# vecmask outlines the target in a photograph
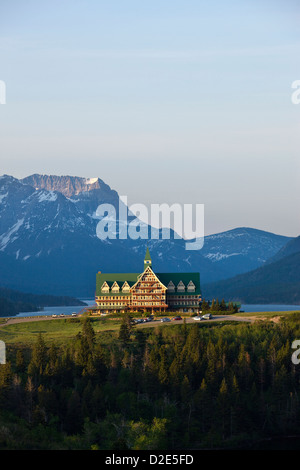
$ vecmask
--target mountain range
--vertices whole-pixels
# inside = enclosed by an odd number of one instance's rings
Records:
[[[35,174],[22,179],[7,175],[0,176],[0,286],[39,294],[68,295],[84,298],[93,297],[95,288],[95,275],[98,271],[109,272],[137,272],[142,270],[144,253],[148,244],[155,270],[164,272],[199,271],[202,285],[207,285],[265,267],[287,250],[291,250],[287,245],[296,239],[246,227],[238,228],[221,233],[206,236],[202,250],[189,251],[185,250],[185,240],[175,238],[171,229],[171,239],[101,240],[97,237],[96,228],[99,221],[96,210],[100,204],[111,203],[116,209],[117,219],[120,201],[118,193],[99,178],[89,178]]]

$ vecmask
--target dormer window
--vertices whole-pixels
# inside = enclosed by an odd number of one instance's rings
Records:
[[[125,281],[122,287],[122,292],[126,293],[130,291],[130,287],[127,281]]]
[[[120,288],[117,282],[115,281],[112,286],[111,288],[112,292],[117,293],[115,292],[119,292]]]
[[[185,286],[183,282],[181,281],[180,281],[177,286],[177,291],[180,292],[185,292]]]
[[[106,281],[105,281],[101,287],[101,292],[106,293],[110,292],[109,291],[109,286]]]
[[[175,292],[175,286],[173,282],[171,281],[170,281],[167,287],[167,290],[170,292]]]
[[[193,282],[191,281],[190,281],[187,287],[187,291],[190,292],[195,292],[195,286]]]

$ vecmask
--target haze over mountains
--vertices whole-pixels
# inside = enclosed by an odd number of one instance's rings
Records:
[[[283,256],[298,248],[289,248],[288,242],[298,243],[295,239],[250,228],[239,228],[206,237],[203,249],[198,251],[185,251],[185,240],[174,239],[171,230],[171,239],[167,240],[99,240],[96,234],[96,229],[99,219],[96,215],[97,206],[103,203],[114,204],[118,215],[119,195],[99,178],[85,178],[68,176],[40,175],[35,174],[21,180],[4,174],[0,179],[0,286],[41,294],[68,295],[79,297],[93,297],[95,288],[95,276],[98,271],[115,272],[138,271],[142,270],[145,248],[148,243],[155,271],[199,271],[202,285],[226,279],[268,265],[277,256]]]

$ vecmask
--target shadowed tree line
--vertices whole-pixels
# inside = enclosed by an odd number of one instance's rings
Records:
[[[216,299],[212,299],[212,301],[210,302],[203,299],[201,306],[202,311],[205,313],[209,312],[214,313],[233,314],[238,312],[239,310],[239,304],[238,304],[234,302],[228,302],[227,304],[223,298],[220,302],[218,298]]]
[[[101,344],[101,337],[95,334],[91,321],[87,316],[82,322],[81,331],[71,343],[59,348],[54,344],[47,346],[41,334],[30,350],[12,350],[11,361],[0,367],[0,448],[31,449],[181,449],[249,446],[261,438],[300,433],[299,381],[300,367],[291,362],[291,342],[300,337],[300,316],[295,314],[280,323],[187,325],[186,324],[145,329],[133,327],[128,316],[124,316],[118,336],[106,346]]]

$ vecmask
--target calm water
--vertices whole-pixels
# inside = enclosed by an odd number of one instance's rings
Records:
[[[66,315],[69,315],[74,312],[78,312],[85,307],[79,306],[62,306],[60,307],[45,307],[43,311],[39,312],[23,312],[17,315],[19,317],[31,316],[48,315],[50,316],[54,314],[58,315],[62,313]],[[254,312],[287,311],[300,311],[300,305],[242,305],[240,309],[246,312]],[[89,306],[95,305],[94,299],[80,299],[84,302]]]
[[[82,310],[85,306],[63,306],[59,307],[45,307],[43,311],[37,312],[23,312],[16,315],[17,317],[36,316],[46,315],[52,316],[50,315],[56,314],[58,315],[62,313],[66,315],[70,315],[74,312],[78,312]],[[95,304],[94,300],[90,299],[86,300],[87,299],[79,299],[84,302],[89,306],[93,305]]]
[[[293,311],[300,311],[300,305],[273,305],[275,304],[267,305],[255,304],[243,305],[242,303],[240,311],[241,310],[243,310],[248,313],[249,312],[264,312]]]

